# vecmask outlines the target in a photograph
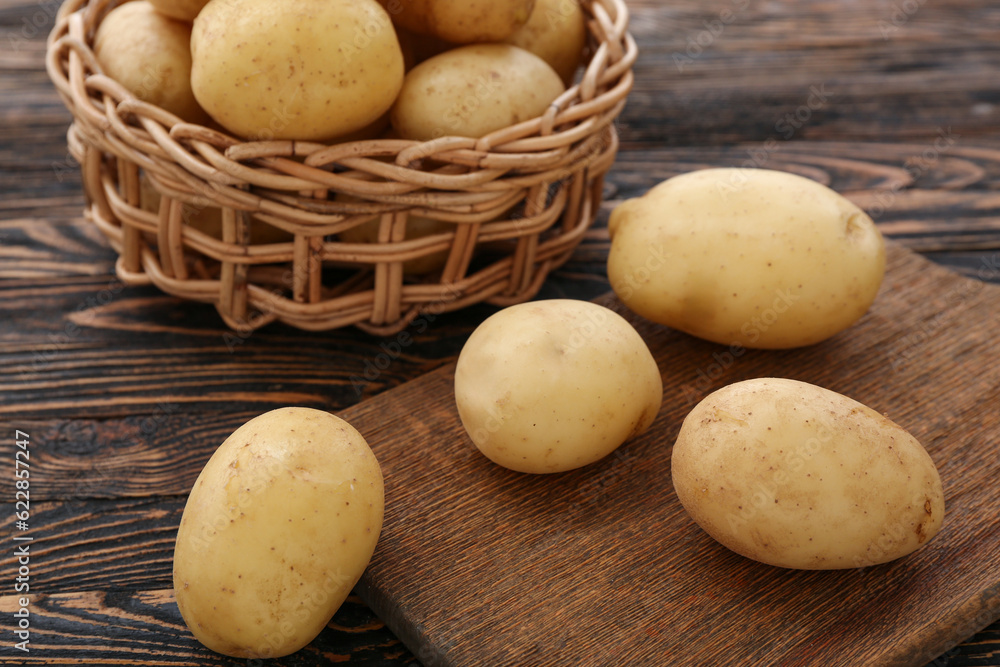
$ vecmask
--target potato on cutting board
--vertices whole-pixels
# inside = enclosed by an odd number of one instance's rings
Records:
[[[662,182],[641,197],[625,201],[614,209],[608,223],[612,241],[606,270],[615,293],[634,312],[650,320],[723,345],[775,349],[798,347],[818,343],[853,325],[873,304],[886,270],[883,237],[869,216],[842,195],[813,180],[789,173],[762,169],[714,168],[685,173]]]
[[[903,557],[928,543],[940,530],[945,514],[942,484],[934,461],[912,435],[883,415],[837,392],[799,381],[780,378],[760,378],[730,384],[705,397],[685,418],[672,452],[671,471],[676,495],[696,523],[723,545],[747,557],[776,566],[800,569],[838,569],[874,565]]]
[[[663,391],[658,367],[643,339],[627,321],[612,310],[594,303],[567,299],[553,299],[512,305],[498,312],[479,325],[461,350],[455,372],[455,396],[462,423],[477,448],[493,462],[516,471],[534,473],[560,472],[581,467],[605,457],[630,438],[647,430],[659,412]]]

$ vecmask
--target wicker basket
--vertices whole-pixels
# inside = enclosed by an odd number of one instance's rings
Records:
[[[229,327],[246,332],[276,320],[310,331],[353,325],[382,336],[397,332],[422,313],[441,313],[485,301],[502,307],[534,297],[549,272],[568,258],[592,222],[602,197],[603,177],[614,161],[618,143],[614,125],[631,87],[636,45],[627,31],[628,14],[623,0],[581,0],[589,19],[589,59],[581,78],[540,117],[476,139],[445,137],[426,142],[380,139],[330,145],[288,141],[242,141],[204,126],[184,122],[163,109],[141,101],[103,73],[91,48],[95,28],[115,2],[106,0],[66,0],[48,42],[47,71],[75,120],[68,130],[69,151],[81,166],[87,218],[99,228],[119,255],[115,270],[124,284],[154,284],[164,292],[186,299],[213,303]],[[407,238],[410,216],[438,220],[445,225],[426,237]],[[365,223],[378,225],[376,242],[345,242],[339,235]],[[434,272],[412,276],[403,264],[434,255],[445,257]],[[216,220],[214,232],[195,222],[207,216]]]

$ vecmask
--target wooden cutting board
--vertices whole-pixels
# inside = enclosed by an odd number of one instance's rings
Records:
[[[633,317],[610,295],[602,301],[631,319],[648,343],[661,369],[665,390],[662,408],[654,427],[601,462],[567,474],[536,476],[514,473],[493,465],[474,449],[461,426],[452,394],[453,366],[445,367],[349,409],[341,414],[365,434],[384,467],[387,509],[380,543],[358,592],[427,667],[441,665],[925,665],[1000,616],[1000,288],[958,276],[893,244],[884,286],[871,311],[853,328],[821,344],[793,351],[748,351],[734,358],[726,349]],[[716,544],[686,516],[671,487],[670,452],[683,417],[706,393],[731,382],[759,376],[791,377],[839,391],[889,415],[923,442],[939,468],[945,487],[946,519],[940,535],[913,555],[882,566],[838,571],[791,571],[749,561]],[[995,275],[1000,266],[983,266],[984,276]]]

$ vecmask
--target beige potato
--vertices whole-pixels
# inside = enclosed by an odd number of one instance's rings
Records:
[[[564,299],[552,299],[513,305],[496,313],[480,323],[461,350],[455,372],[455,396],[460,418],[474,445],[494,463],[516,471],[531,473],[554,473],[578,468],[602,459],[630,438],[647,430],[658,413],[662,399],[662,382],[655,360],[640,335],[624,318],[608,308],[589,302]]]
[[[430,35],[451,43],[464,44],[502,41],[529,19],[535,0],[380,0],[395,22],[413,32]]]
[[[612,240],[607,266],[609,279],[615,292],[633,311],[649,319],[717,343],[759,348],[789,348],[819,343],[852,325],[872,307],[885,273],[885,250],[882,236],[870,217],[840,194],[808,178],[773,170],[720,168],[697,171],[670,178],[640,197],[623,202],[613,210],[608,224]]]
[[[361,576],[371,558],[381,530],[384,506],[383,481],[379,463],[361,435],[344,420],[319,410],[291,407],[270,411],[241,425],[214,453],[194,483],[182,516],[174,550],[173,581],[178,607],[187,626],[198,640],[213,651],[240,658],[271,658],[293,653],[312,641],[328,623]]]
[[[187,23],[170,18],[156,11],[147,0],[134,0],[111,10],[100,24],[94,37],[94,53],[104,72],[127,89],[139,99],[162,108],[189,122],[205,123],[209,119],[197,102],[191,86],[192,61],[189,46],[192,27]]]
[[[286,139],[324,141],[352,133],[377,122],[392,104],[403,82],[403,56],[390,18],[376,0],[286,0],[278,4],[267,0],[211,0],[195,19],[191,40],[193,93],[203,107],[221,125],[238,136],[252,140]]]
[[[534,53],[550,64],[568,87],[572,83],[576,72],[582,62],[587,40],[586,17],[578,0],[536,0],[535,6],[528,21],[517,29],[503,41]]]
[[[844,395],[800,381],[778,378],[761,378],[731,384],[707,396],[685,417],[672,452],[671,472],[677,497],[695,522],[722,545],[749,558],[780,567],[800,569],[837,569],[869,566],[900,558],[927,544],[940,531],[945,511],[941,480],[932,458],[911,434],[881,414]]]
[[[158,12],[175,19],[191,23],[197,15],[209,0],[148,0],[155,8]]]
[[[407,75],[390,115],[392,125],[402,138],[423,141],[446,136],[480,137],[508,126],[540,116],[565,89],[559,75],[539,57],[518,47],[502,44],[476,44],[456,48],[429,59],[413,68]]]

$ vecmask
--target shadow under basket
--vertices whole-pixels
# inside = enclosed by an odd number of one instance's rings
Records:
[[[66,0],[48,41],[47,71],[74,119],[68,131],[68,148],[81,167],[87,218],[101,230],[119,255],[115,272],[126,285],[154,284],[164,292],[184,299],[213,303],[228,326],[245,332],[278,320],[304,330],[324,330],[353,325],[376,335],[396,334],[422,313],[438,314],[482,302],[504,306],[532,299],[549,273],[568,259],[593,221],[601,201],[604,176],[614,162],[618,144],[614,123],[631,88],[637,49],[627,30],[628,16],[623,0],[583,0],[590,40],[587,59],[576,82],[542,116],[475,139],[447,136],[426,142],[380,139],[331,144],[279,140],[246,142],[202,125],[187,123],[163,109],[140,100],[103,73],[92,50],[95,29],[114,3],[103,0]]]

